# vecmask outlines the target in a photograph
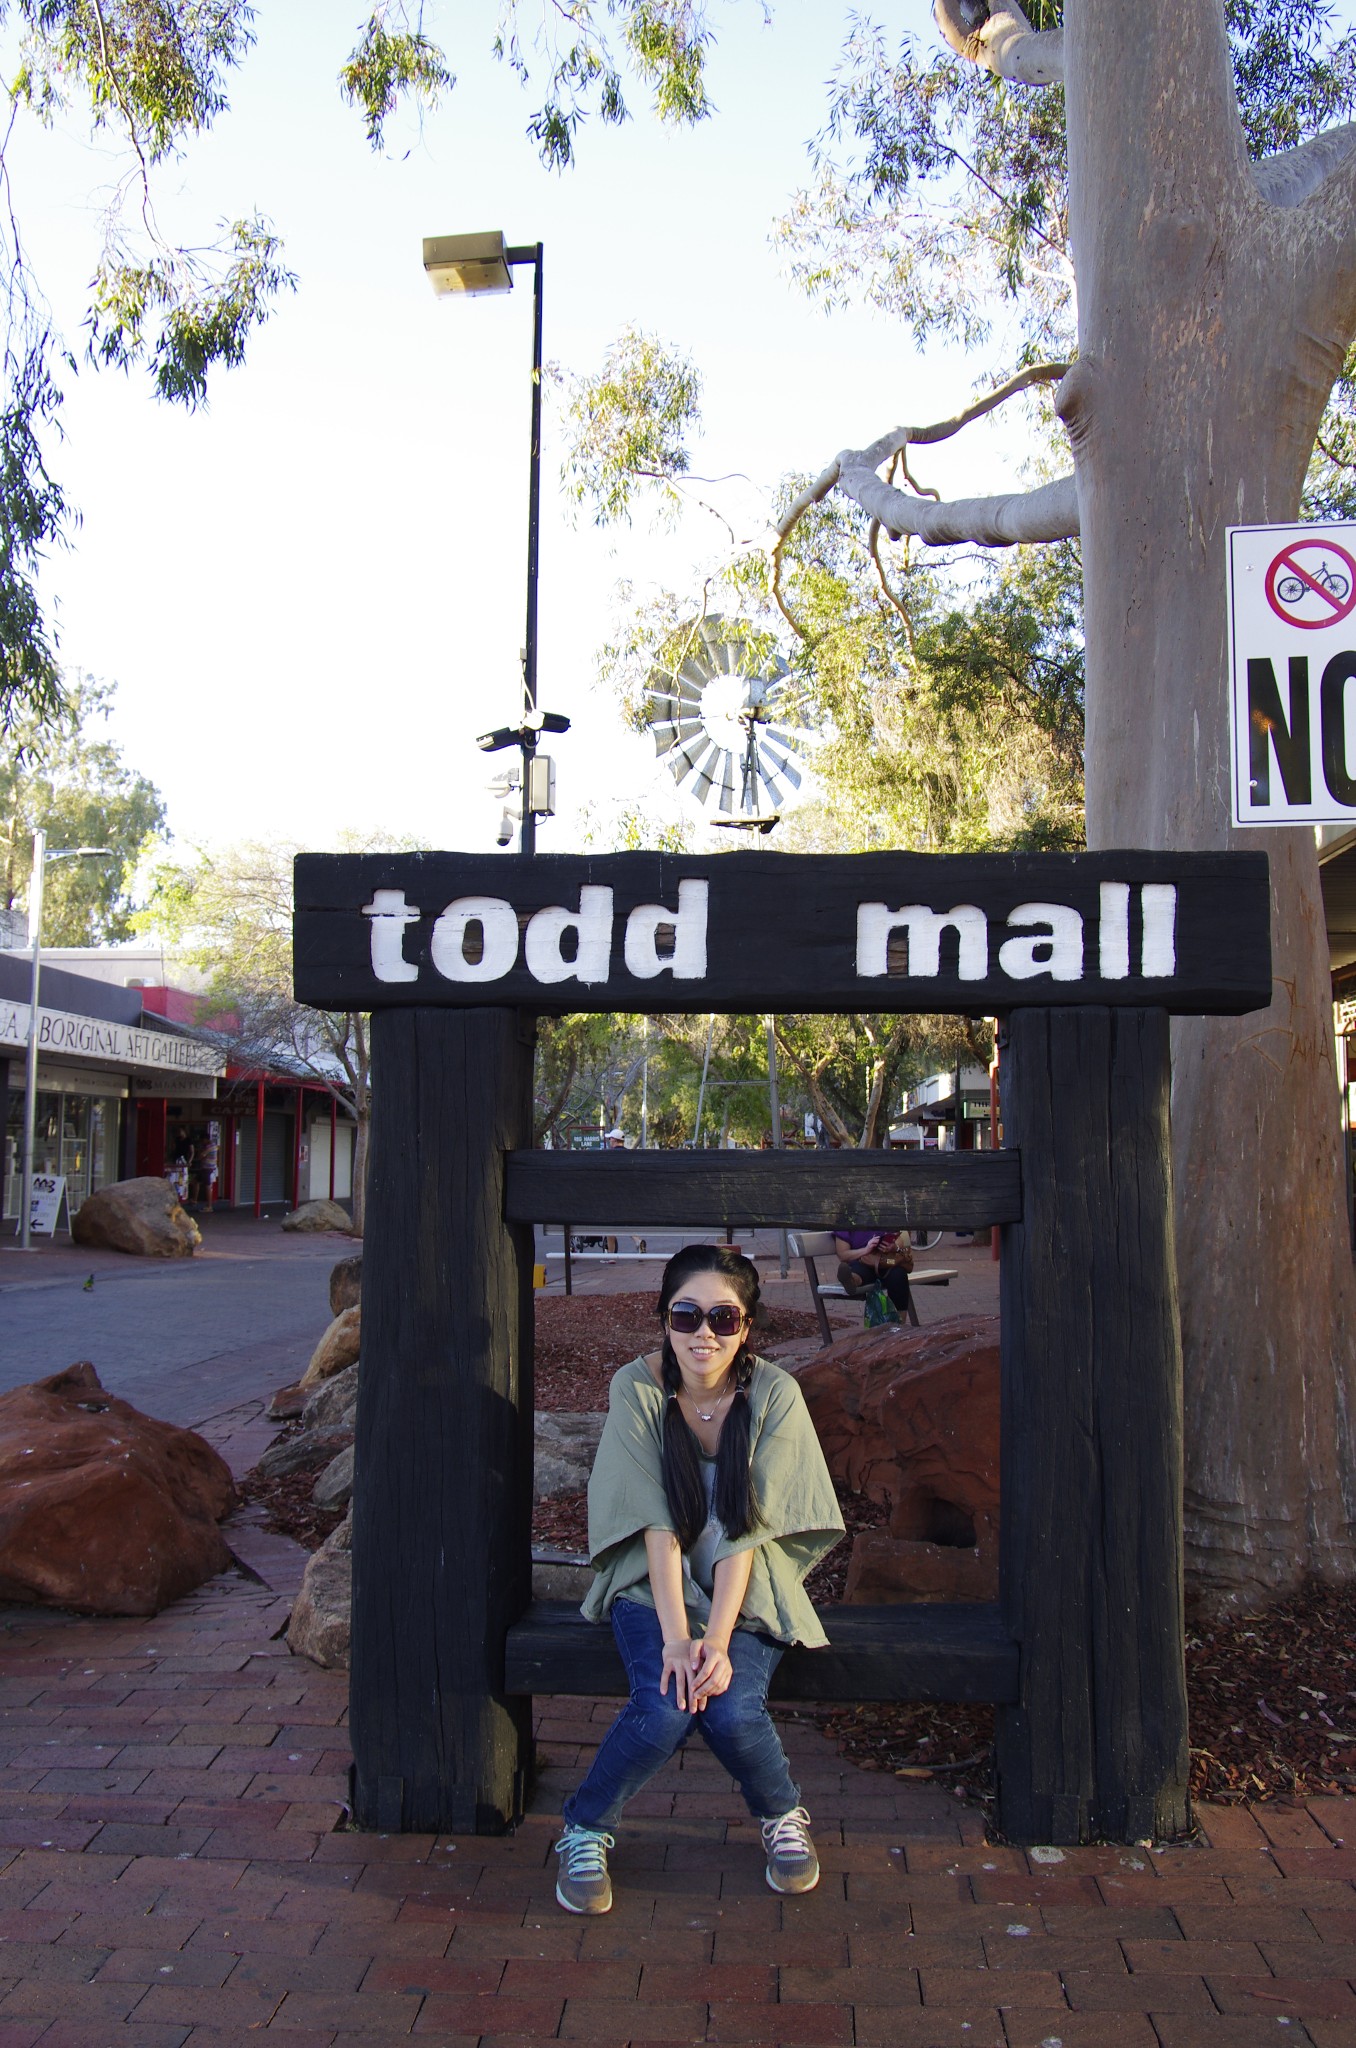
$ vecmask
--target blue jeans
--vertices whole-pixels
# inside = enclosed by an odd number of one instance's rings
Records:
[[[696,1725],[713,1753],[738,1784],[755,1819],[776,1817],[800,1805],[800,1796],[766,1704],[767,1689],[784,1647],[770,1638],[739,1627],[733,1632],[729,1652],[733,1669],[731,1685],[697,1714],[676,1707],[672,1679],[666,1694],[658,1690],[664,1641],[656,1611],[643,1603],[618,1598],[610,1610],[613,1629],[630,1681],[630,1697],[605,1737],[585,1781],[563,1807],[566,1822],[601,1830],[612,1830],[627,1803],[675,1753]]]

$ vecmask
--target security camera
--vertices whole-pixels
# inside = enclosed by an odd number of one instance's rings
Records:
[[[496,837],[497,846],[505,847],[511,844],[514,836],[514,822],[507,808],[502,815],[500,824]]]

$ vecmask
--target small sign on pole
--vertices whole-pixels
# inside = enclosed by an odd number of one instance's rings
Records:
[[[64,1176],[34,1174],[31,1183],[30,1235],[54,1235],[62,1205],[66,1198],[66,1181]]]
[[[1231,664],[1230,715],[1233,817],[1235,825],[1312,825],[1356,821],[1356,523],[1231,528],[1228,533],[1228,603]]]

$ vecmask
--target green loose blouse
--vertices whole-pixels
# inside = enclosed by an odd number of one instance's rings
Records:
[[[803,1586],[804,1578],[844,1533],[844,1523],[813,1424],[795,1379],[769,1361],[756,1358],[749,1388],[751,1474],[761,1517],[752,1530],[738,1538],[721,1537],[715,1561],[751,1549],[755,1554],[739,1621],[782,1642],[823,1647],[828,1639]],[[653,1606],[645,1544],[646,1529],[675,1530],[662,1482],[662,1425],[667,1395],[640,1357],[619,1369],[611,1381],[608,1413],[588,1487],[589,1550],[596,1577],[581,1610],[587,1620],[603,1621],[619,1595]],[[684,1592],[690,1623],[699,1634],[709,1618],[710,1602],[699,1586],[685,1579]]]

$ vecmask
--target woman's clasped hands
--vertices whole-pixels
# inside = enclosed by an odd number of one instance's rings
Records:
[[[712,1638],[677,1638],[663,1644],[659,1692],[667,1696],[670,1675],[674,1681],[674,1704],[681,1711],[701,1712],[710,1699],[726,1691],[731,1682],[733,1671],[727,1646]]]

